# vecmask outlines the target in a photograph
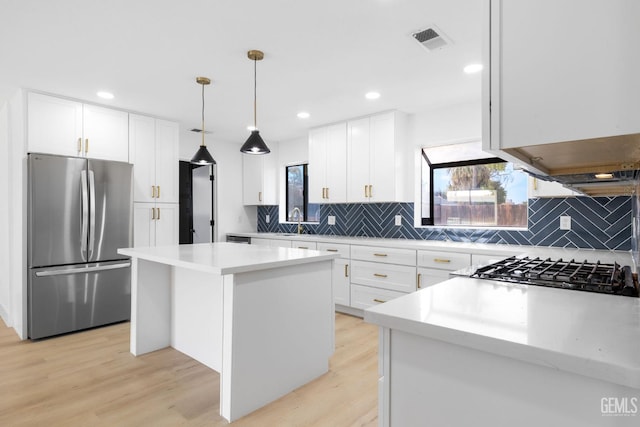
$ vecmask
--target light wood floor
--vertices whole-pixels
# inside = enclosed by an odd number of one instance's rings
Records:
[[[165,349],[136,358],[129,353],[129,323],[124,323],[36,342],[19,341],[15,333],[0,321],[0,426],[92,426],[221,426],[229,424],[219,416],[219,374],[173,349]],[[377,426],[377,327],[364,323],[360,318],[336,314],[336,351],[330,362],[330,372],[232,424],[239,427],[248,426],[272,427],[291,426],[303,427],[310,426]]]

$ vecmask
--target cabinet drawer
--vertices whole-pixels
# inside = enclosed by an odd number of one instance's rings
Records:
[[[416,290],[416,271],[415,267],[399,265],[376,263],[364,261],[351,261],[351,283],[354,283],[403,292],[412,292]]]
[[[296,241],[295,240],[291,242],[291,247],[295,248],[306,249],[310,249],[314,250],[318,247],[317,246],[316,242]]]
[[[471,265],[471,254],[459,253],[424,250],[423,250],[418,250],[418,266],[423,267],[439,269],[444,270],[453,271],[468,267]]]
[[[471,259],[472,265],[488,265],[502,260],[508,257],[507,255],[499,255],[479,254],[472,254]]]
[[[383,289],[376,288],[365,286],[351,284],[351,307],[362,309],[365,309],[378,304],[386,302],[401,296],[406,295],[406,293]]]
[[[449,279],[449,270],[430,269],[422,268],[418,268],[418,277],[417,285],[418,289],[427,287],[445,281]]]
[[[340,244],[328,243],[318,242],[317,249],[321,251],[327,251],[337,253],[339,253],[341,258],[350,258],[350,245],[346,244]]]
[[[373,261],[379,263],[383,263],[398,264],[414,266],[416,265],[416,250],[407,249],[385,248],[380,247],[362,246],[352,245],[351,250],[351,258],[354,259],[366,261]]]

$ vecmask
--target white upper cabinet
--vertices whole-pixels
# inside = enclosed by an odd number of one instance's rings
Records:
[[[27,96],[27,129],[28,151],[69,156],[82,156],[105,160],[128,161],[129,150],[128,145],[128,113],[41,94],[29,92]]]
[[[128,113],[92,105],[83,104],[83,122],[84,154],[86,157],[127,162],[129,152],[128,129]]]
[[[483,139],[486,149],[496,150],[550,143],[640,133],[640,79],[637,74],[640,69],[640,2],[625,0],[594,1],[586,3],[580,0],[539,0],[513,1],[491,0],[485,12],[486,31],[483,46],[485,69],[483,79]]]
[[[406,162],[406,149],[403,137],[404,127],[404,118],[400,113],[390,112],[347,122],[347,202],[384,202],[407,201],[408,181],[407,171],[411,169]]]
[[[139,202],[172,203],[178,203],[179,199],[179,127],[176,123],[145,116],[131,114],[129,130],[130,148],[130,160],[134,165],[134,201]]]
[[[347,199],[347,126],[345,122],[314,129],[309,132],[309,162],[308,166],[309,186],[309,203],[345,203]]]
[[[277,156],[272,146],[272,152],[265,155],[261,155],[243,154],[243,205],[277,205]]]

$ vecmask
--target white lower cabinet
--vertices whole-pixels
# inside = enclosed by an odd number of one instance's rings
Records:
[[[471,260],[471,255],[468,253],[462,253],[446,252],[431,250],[419,250],[417,257],[417,264],[422,267],[453,271],[468,267],[470,266]]]
[[[406,295],[407,293],[366,286],[351,283],[351,307],[361,309],[365,309],[378,304],[384,303],[393,299]]]
[[[449,278],[450,271],[446,270],[441,270],[419,267],[417,270],[417,288],[419,289],[427,287],[448,280]]]
[[[382,247],[351,245],[351,307],[363,309],[415,291],[417,287],[416,264],[416,251],[409,249],[386,248]]]
[[[417,262],[418,266],[417,283],[418,288],[424,288],[445,281],[449,279],[449,274],[454,271],[469,267],[471,264],[471,254],[467,253],[462,253],[446,252],[431,250],[419,250],[417,254]]]
[[[351,274],[350,269],[350,245],[346,244],[338,244],[318,242],[316,248],[321,251],[326,251],[340,254],[340,258],[335,259],[334,262],[332,280],[332,284],[334,303],[346,306],[351,306],[350,277]]]
[[[350,270],[350,261],[347,259],[339,258],[334,260],[332,279],[332,286],[334,303],[346,306],[350,306],[351,302],[349,268]]]
[[[412,292],[416,290],[416,270],[415,266],[410,266],[371,262],[367,261],[353,260],[352,265],[351,281],[358,284],[407,293]]]
[[[502,260],[508,257],[507,255],[501,255],[495,254],[491,255],[487,254],[471,254],[471,264],[475,266],[478,265],[488,265]]]
[[[178,244],[179,238],[179,205],[176,203],[156,204],[152,203],[134,203],[134,247],[171,245]]]
[[[291,247],[295,248],[316,250],[317,246],[316,242],[296,241],[292,241],[291,243]]]

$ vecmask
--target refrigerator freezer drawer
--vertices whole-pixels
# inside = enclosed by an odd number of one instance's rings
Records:
[[[131,266],[129,261],[114,261],[81,265],[34,269],[30,271],[28,288],[29,298],[28,306],[29,326],[29,338],[36,339],[56,335],[130,319],[131,288],[130,283]]]

